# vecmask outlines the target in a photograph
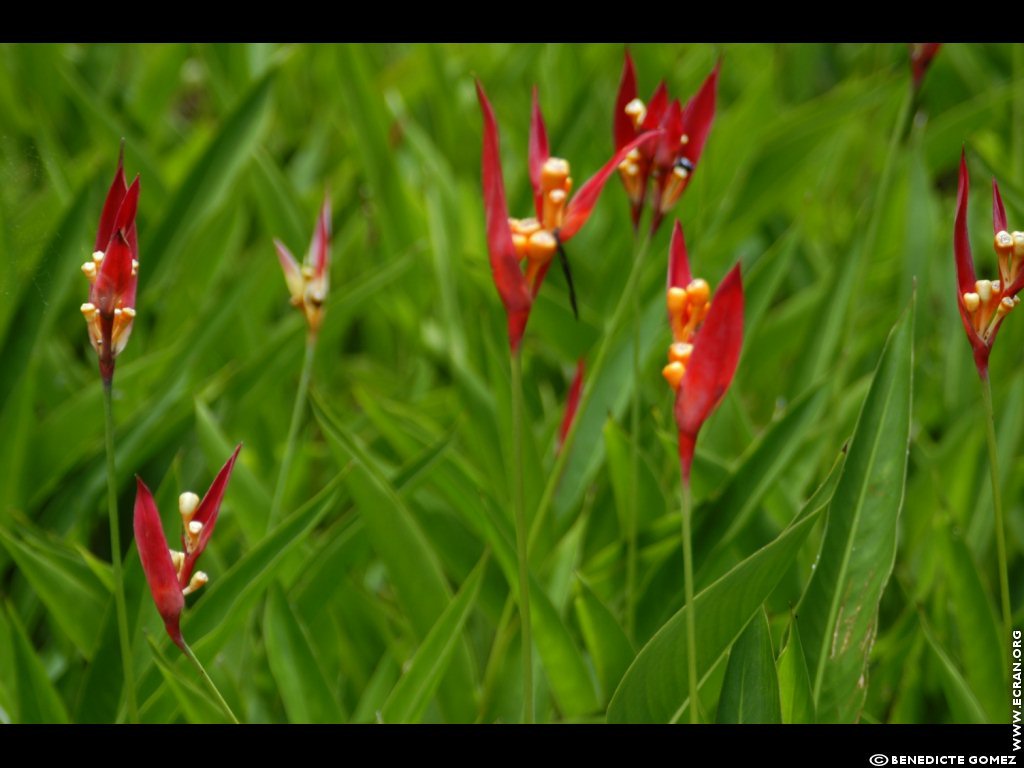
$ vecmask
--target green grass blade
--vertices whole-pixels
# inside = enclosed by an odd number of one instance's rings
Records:
[[[317,419],[327,434],[352,461],[352,470],[347,485],[358,508],[373,546],[386,564],[400,600],[418,636],[424,639],[449,604],[451,594],[438,557],[420,525],[371,457],[341,426],[339,420],[326,411],[322,401],[314,394],[312,401]],[[472,695],[472,672],[467,645],[461,643],[455,660],[449,672],[451,684],[441,689],[449,718],[459,721],[472,721],[475,711]]]
[[[290,723],[339,723],[345,721],[345,716],[307,638],[307,633],[282,590],[275,585],[269,592],[263,623],[268,662]]]
[[[150,261],[155,267],[145,289],[151,294],[166,289],[177,266],[165,259],[165,255],[175,253],[190,233],[214,214],[227,195],[243,166],[250,161],[253,149],[259,136],[275,71],[271,70],[251,86],[232,113],[227,116],[207,148],[197,160],[165,209],[162,219],[147,235],[140,261]]]
[[[786,724],[800,723],[801,724],[815,723],[813,693],[800,635],[797,617],[793,615],[790,622],[789,641],[777,659],[777,670],[782,711],[782,722]]]
[[[32,531],[29,522],[18,525],[21,536],[17,537],[0,526],[0,546],[7,550],[19,569],[47,608],[51,617],[87,659],[91,659],[97,643],[110,593],[103,581],[96,575],[77,549],[61,542],[48,540]]]
[[[892,569],[896,550],[896,528],[904,492],[911,409],[913,309],[912,304],[894,327],[884,349],[850,444],[842,475],[830,506],[827,524],[816,567],[801,602],[799,613],[804,622],[808,666],[812,673],[817,717],[828,722],[851,722],[858,719],[866,694],[867,663],[877,629],[878,605]]]
[[[936,638],[926,622],[922,619],[920,625],[930,648],[938,661],[942,687],[956,723],[980,723],[993,722],[985,713],[979,701],[963,676]]]
[[[624,675],[635,655],[633,648],[620,624],[609,609],[583,580],[577,576],[577,594],[574,602],[575,612],[586,646],[594,665],[602,691],[602,701],[607,702]]]
[[[694,601],[699,619],[697,628],[698,670],[702,678],[733,643],[791,565],[829,498],[815,496],[818,507],[806,511],[799,521],[785,530],[779,537],[739,564],[720,579],[697,595]],[[667,723],[678,720],[687,706],[688,686],[686,655],[686,607],[683,607],[663,626],[639,653],[617,689],[608,708],[608,721],[614,723],[637,722]]]
[[[15,606],[8,601],[6,608],[8,623],[13,642],[16,675],[15,682],[17,691],[18,711],[17,723],[48,723],[65,724],[70,721],[61,698],[50,679],[42,662],[36,653],[22,624]]]
[[[145,637],[153,654],[154,662],[184,717],[191,724],[223,723],[227,722],[222,711],[217,703],[211,700],[208,692],[202,689],[186,676],[190,673],[194,676],[194,671],[190,666],[187,672],[176,670],[172,664],[163,654],[158,645],[149,634]],[[177,654],[179,649],[174,648],[173,652]]]
[[[754,617],[732,647],[725,673],[717,714],[717,723],[745,723],[780,724],[782,720],[779,685],[767,616],[762,608]]]
[[[459,644],[462,632],[468,618],[474,607],[489,557],[485,554],[417,649],[414,655],[403,667],[404,672],[398,683],[391,692],[380,711],[380,721],[387,723],[399,723],[418,722],[440,683],[450,661]]]

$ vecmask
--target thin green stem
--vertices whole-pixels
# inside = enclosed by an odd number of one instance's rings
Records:
[[[990,466],[993,501],[995,516],[995,531],[999,573],[1003,637],[1010,637],[1012,617],[1009,587],[1005,529],[999,479],[998,462],[994,415],[990,380],[987,375],[982,378],[982,388],[983,400],[986,413],[986,429]]]
[[[308,333],[306,343],[304,361],[292,414],[285,450],[280,467],[268,520],[267,528],[268,532],[279,522],[285,489],[296,448],[297,440],[305,408],[312,371],[317,335]]]
[[[641,300],[640,291],[634,291],[632,297],[633,353],[632,357],[633,373],[633,394],[630,411],[630,467],[627,516],[626,622],[626,633],[631,642],[635,640],[637,553],[639,474],[640,457],[639,450],[641,377],[640,362],[641,330]],[[650,237],[650,229],[641,241],[634,238],[634,251],[631,259],[636,262],[639,254],[647,249]]]
[[[515,521],[519,584],[519,602],[521,622],[524,712],[524,723],[534,723],[532,647],[529,584],[528,542],[525,512],[523,480],[524,473],[523,456],[523,403],[521,355],[518,351],[512,354],[511,366],[512,430],[513,435],[512,480],[512,492]]]
[[[114,426],[112,403],[112,382],[104,380],[104,397],[106,464],[111,555],[113,569],[114,593],[123,670],[124,690],[127,700],[128,714],[132,723],[139,723],[139,716],[135,688],[134,671],[128,625],[123,573],[117,500],[116,476],[113,434]]]
[[[685,596],[687,613],[686,621],[688,678],[689,682],[689,701],[690,723],[695,724],[699,723],[699,707],[696,650],[696,628],[694,594],[693,557],[691,524],[692,508],[691,488],[685,479],[681,484],[682,534],[683,540]]]
[[[647,252],[650,238],[646,237],[643,242],[640,250],[635,258],[625,287],[611,319],[602,335],[602,342],[584,386],[576,415],[566,435],[546,483],[530,528],[529,545],[532,550],[546,520],[559,483],[570,455],[579,426],[588,410],[593,397],[595,385],[599,381],[609,353],[614,343],[616,332],[623,323],[623,319],[633,300],[633,296],[638,287],[641,268]]]
[[[223,712],[233,724],[239,724],[239,721],[215,684],[210,677],[202,664],[187,643],[183,641],[181,647],[183,651],[197,669],[211,694],[213,695]]]

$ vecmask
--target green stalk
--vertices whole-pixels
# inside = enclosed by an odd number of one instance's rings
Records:
[[[114,591],[124,682],[124,689],[127,699],[128,712],[131,722],[138,723],[139,719],[127,615],[122,562],[116,484],[116,473],[113,436],[114,428],[112,405],[112,381],[104,381],[104,397],[106,464],[111,555],[113,569]]]
[[[687,609],[686,627],[687,639],[687,655],[689,690],[689,708],[691,725],[699,723],[699,708],[696,651],[696,629],[694,595],[693,557],[691,524],[692,508],[691,488],[688,481],[684,479],[681,484],[682,529],[684,562],[685,597]]]
[[[205,669],[188,644],[183,639],[180,647],[196,668],[200,674],[210,692],[214,697],[222,710],[233,724],[239,724],[239,721],[227,703],[217,687],[208,674]]]
[[[985,374],[982,378],[982,388],[983,400],[986,413],[986,431],[990,465],[993,502],[995,513],[995,528],[1000,586],[1001,608],[1004,638],[1010,637],[1012,619],[1009,587],[1004,517],[1000,489],[993,403],[989,377]]]
[[[630,411],[630,433],[631,437],[629,486],[627,505],[627,561],[626,584],[626,633],[631,642],[635,640],[636,591],[639,469],[640,393],[641,385],[640,356],[641,334],[641,300],[639,291],[634,291],[632,296],[633,332],[633,394]],[[634,239],[633,263],[637,261],[639,253],[646,251],[650,237],[650,228],[642,241]]]
[[[548,478],[530,528],[529,545],[532,549],[544,525],[560,480],[571,453],[574,440],[583,416],[587,411],[593,395],[595,383],[599,380],[614,340],[615,333],[622,324],[625,315],[633,300],[633,296],[638,287],[640,276],[650,240],[649,236],[642,243],[641,248],[635,259],[618,304],[602,336],[602,342],[582,392],[576,416],[569,428]]]
[[[311,376],[317,336],[311,332],[307,336],[304,360],[290,424],[285,451],[280,467],[268,520],[267,531],[271,530],[279,522],[286,483],[294,457],[298,435],[306,403]]]
[[[513,451],[512,464],[513,470],[512,491],[515,520],[519,583],[519,603],[521,624],[524,710],[524,723],[534,723],[532,649],[529,583],[528,545],[523,482],[524,475],[522,422],[523,416],[522,367],[521,355],[518,349],[511,357],[511,380]]]

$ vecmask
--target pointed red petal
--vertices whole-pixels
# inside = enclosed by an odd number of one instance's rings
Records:
[[[963,293],[975,290],[976,277],[968,234],[967,223],[967,209],[969,189],[969,177],[965,157],[962,153],[959,176],[954,234],[954,249],[959,293]]]
[[[932,61],[941,46],[941,43],[916,43],[911,45],[911,64],[914,87],[918,88]]]
[[[180,615],[184,607],[184,598],[161,524],[160,516],[151,492],[141,479],[137,477],[137,492],[134,510],[134,534],[143,569],[158,611],[172,640],[181,647],[183,642],[180,630]]]
[[[560,450],[571,428],[577,412],[581,393],[585,368],[584,358],[579,358],[575,375],[567,395],[565,413],[558,434],[558,450]]]
[[[98,231],[93,251],[100,251],[108,244],[115,228],[115,219],[126,194],[127,188],[123,167],[123,160],[124,146],[122,142],[117,166],[114,177],[107,194],[101,214]]]
[[[674,226],[670,244],[670,249],[668,275],[668,288],[675,287],[685,288],[692,281],[684,235],[681,223],[677,220]]]
[[[688,481],[697,435],[703,424],[721,400],[733,379],[742,347],[744,297],[739,263],[729,273],[714,294],[708,314],[696,337],[692,354],[676,397],[675,415],[680,434],[680,459],[684,479]]]
[[[331,209],[329,196],[325,195],[321,210],[310,246],[309,255],[309,262],[316,277],[322,277],[329,268],[331,229]]]
[[[536,85],[532,92],[532,99],[528,154],[529,164],[529,174],[534,196],[536,215],[539,221],[542,217],[543,205],[541,185],[542,169],[550,155],[546,129],[539,103]]]
[[[704,147],[715,116],[718,78],[721,63],[718,62],[699,90],[687,104],[682,115],[682,132],[687,135],[688,141],[682,148],[682,154],[696,166]]]
[[[119,303],[130,306],[125,300],[129,295],[134,297],[134,284],[137,278],[132,273],[132,252],[121,231],[116,231],[106,247],[105,256],[100,264],[95,282],[90,293],[90,299],[97,307],[102,315],[109,315],[112,319],[114,310],[118,308]]]
[[[645,145],[659,136],[658,132],[647,132],[620,148],[612,158],[595,174],[582,185],[567,205],[563,224],[558,233],[562,242],[567,242],[583,225],[589,217],[604,185],[632,149]]]
[[[678,100],[673,100],[666,111],[660,125],[663,132],[657,144],[653,162],[656,168],[661,169],[663,183],[667,178],[675,159],[680,153],[680,138],[683,132],[682,109]]]
[[[625,107],[636,98],[636,77],[633,61],[627,48],[613,115],[613,133],[616,150],[620,149],[636,136],[636,129],[632,118],[625,113]]]
[[[669,95],[664,81],[660,82],[647,105],[647,110],[646,115],[641,127],[644,131],[657,129],[661,125],[664,114],[669,102]]]
[[[296,260],[287,247],[279,240],[275,238],[274,243],[278,258],[288,286],[291,296],[301,296],[303,288],[303,281],[300,267]]]
[[[1007,221],[1005,209],[999,190],[997,182],[994,178],[992,183],[993,193],[993,226],[994,234],[1007,230]]]
[[[221,504],[237,457],[242,447],[240,442],[233,453],[222,467],[194,513],[192,520],[202,523],[203,528],[200,534],[198,544],[193,554],[197,557],[204,549],[212,535],[219,513]]]
[[[962,153],[959,175],[956,215],[954,229],[954,252],[957,275],[957,305],[969,342],[972,347],[977,368],[981,377],[986,379],[990,349],[974,328],[967,310],[963,303],[963,293],[976,291],[976,279],[967,226],[967,210],[969,187],[969,177],[964,153]]]
[[[510,346],[513,352],[517,351],[528,318],[532,300],[516,255],[508,223],[508,213],[500,159],[498,129],[491,106],[481,85],[478,81],[476,87],[484,121],[482,163],[482,171],[488,243],[492,272],[496,286],[507,313]]]

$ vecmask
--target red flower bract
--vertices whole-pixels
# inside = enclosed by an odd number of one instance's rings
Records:
[[[550,156],[546,132],[535,89],[532,103],[529,143],[529,168],[534,197],[536,218],[509,219],[501,165],[498,128],[491,105],[481,84],[477,82],[477,93],[483,116],[482,174],[489,254],[494,281],[507,313],[509,342],[513,353],[518,350],[532,304],[554,257],[564,243],[573,237],[588,219],[607,180],[630,151],[645,144],[656,136],[656,132],[643,133],[623,147],[570,198],[572,186],[568,161]],[[527,263],[525,274],[519,265],[524,259]]]
[[[160,514],[150,491],[143,481],[137,477],[137,493],[134,511],[134,533],[143,569],[158,611],[172,640],[184,650],[184,642],[180,629],[180,616],[185,604],[184,597],[207,583],[208,579],[204,572],[193,572],[196,561],[205,549],[215,527],[226,487],[241,447],[240,443],[219,473],[201,501],[195,494],[187,492],[180,495],[179,504],[183,525],[182,543],[184,552],[170,550],[161,525]]]
[[[615,106],[613,131],[616,149],[622,149],[642,131],[661,129],[660,139],[630,151],[619,166],[620,175],[630,200],[634,228],[638,227],[650,179],[653,185],[651,232],[657,231],[666,212],[674,206],[690,182],[704,147],[715,115],[717,85],[720,63],[716,65],[699,90],[683,108],[678,100],[670,100],[664,81],[660,82],[646,106],[638,97],[634,64],[627,50]]]
[[[329,196],[325,195],[321,210],[304,263],[301,267],[287,247],[279,240],[274,240],[279,260],[289,289],[291,305],[302,310],[307,320],[311,333],[315,334],[319,330],[323,317],[323,307],[329,288],[329,277],[331,222],[331,212]]]
[[[580,358],[577,363],[576,371],[567,395],[564,415],[559,429],[557,446],[560,451],[567,435],[571,428],[576,416],[582,390],[585,367],[584,359]]]
[[[942,44],[940,43],[910,43],[910,60],[913,79],[913,85],[915,89],[919,88],[924,77],[931,64],[932,61],[937,54]]]
[[[954,228],[954,253],[957,275],[957,304],[979,374],[984,380],[988,375],[988,359],[998,331],[1006,316],[1021,301],[1017,295],[1024,287],[1024,232],[1007,232],[1006,215],[997,183],[993,179],[993,216],[994,246],[998,256],[999,280],[977,280],[970,244],[967,225],[969,178],[965,157],[962,153],[960,166],[956,214]]]
[[[100,371],[104,381],[109,384],[112,380],[115,360],[126,344],[130,335],[135,314],[138,266],[138,246],[135,219],[140,188],[138,175],[130,187],[126,183],[123,167],[123,144],[115,175],[107,194],[101,215],[92,258],[81,267],[90,283],[89,301],[80,307],[88,325],[90,341],[98,354]]]
[[[670,250],[667,302],[674,339],[669,351],[669,361],[662,373],[676,391],[674,411],[679,433],[679,449],[681,470],[684,482],[689,482],[697,435],[706,420],[717,406],[730,385],[737,367],[742,345],[744,297],[739,263],[728,273],[716,292],[712,303],[709,286],[704,280],[691,278],[682,227],[677,222],[674,228]]]

